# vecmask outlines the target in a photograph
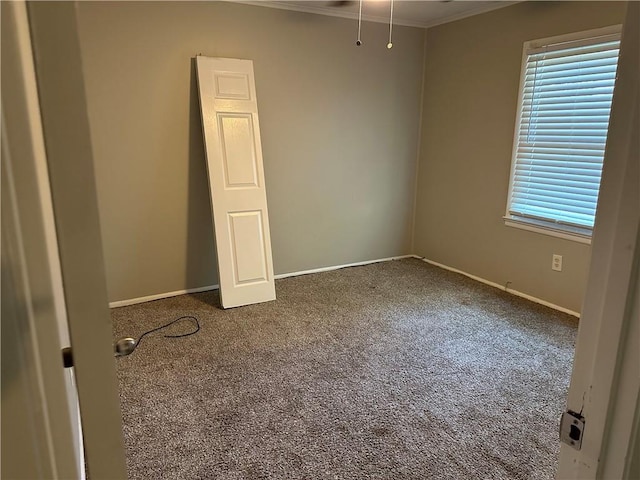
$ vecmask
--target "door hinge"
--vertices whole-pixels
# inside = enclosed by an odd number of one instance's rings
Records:
[[[580,414],[569,410],[564,412],[561,418],[560,427],[560,441],[566,444],[577,450],[581,449],[583,435],[585,424],[585,418]]]

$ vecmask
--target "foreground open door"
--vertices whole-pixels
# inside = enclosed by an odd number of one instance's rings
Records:
[[[7,130],[3,132],[3,155],[6,140],[11,149],[11,165],[21,165],[12,170],[18,205],[14,218],[19,233],[29,224],[36,230],[54,231],[59,250],[48,254],[58,254],[75,367],[88,473],[92,480],[126,478],[122,427],[101,243],[92,154],[74,2],[3,3],[2,111],[7,117]],[[62,359],[55,322],[52,335],[39,335],[33,350],[29,350],[34,338],[17,315],[10,317],[25,341],[14,346],[16,353],[41,364],[40,396],[33,398],[34,416],[46,411],[47,435],[35,435],[48,449],[35,449],[33,464],[17,464],[18,474],[6,478],[79,478],[81,473],[68,453],[74,447],[69,429],[54,428],[69,410],[55,402],[53,379],[64,378]],[[32,295],[16,305],[43,319],[38,328],[48,325],[46,313],[53,305],[51,295],[44,287],[35,292],[28,282],[41,282],[51,275],[44,258],[37,255],[36,235],[17,235],[17,248],[25,263],[32,266],[27,283],[22,283]],[[21,45],[11,71],[5,72],[5,11],[18,12]],[[38,215],[31,215],[21,208],[37,197],[43,202],[43,192],[50,192],[49,204],[54,210],[41,208]],[[5,73],[19,75],[31,69],[30,76],[24,75],[11,84],[5,84]],[[9,442],[30,432],[31,423],[27,422]],[[3,454],[5,445],[4,361],[3,363]],[[5,285],[3,281],[3,347],[5,318],[4,313]],[[40,130],[40,142],[27,134]],[[26,167],[29,163],[37,175],[31,175]],[[5,462],[17,460],[3,456],[3,474]],[[23,99],[22,105],[14,104],[18,97]],[[5,247],[3,242],[3,280]],[[18,128],[9,129],[17,121]]]
[[[37,97],[26,7],[23,2],[1,2],[2,61],[1,206],[2,258],[2,315],[1,337],[2,341],[2,431],[1,478],[80,478],[84,471],[75,390],[69,370],[63,370],[60,347],[68,336],[53,216]]]
[[[228,59],[197,56],[197,72],[212,208],[214,221],[217,252],[221,301],[223,308],[228,308],[267,301],[275,299],[275,293],[266,192],[253,66],[251,60]]]

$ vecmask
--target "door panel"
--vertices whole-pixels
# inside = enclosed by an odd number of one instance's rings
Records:
[[[239,114],[218,114],[219,125],[222,148],[222,159],[225,172],[226,188],[259,188],[257,170],[254,137],[254,132],[251,115]]]
[[[266,254],[264,250],[264,242],[262,212],[258,211],[234,212],[229,214],[229,224],[231,239],[235,279],[234,286],[245,285],[252,283],[267,281]]]
[[[223,308],[227,308],[261,302],[275,299],[275,290],[263,164],[252,61],[246,60],[200,57],[197,59],[198,81],[212,207],[216,236],[221,301]]]

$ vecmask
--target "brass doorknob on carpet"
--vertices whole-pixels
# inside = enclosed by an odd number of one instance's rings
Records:
[[[114,343],[114,356],[117,357],[125,356],[131,354],[135,349],[137,345],[137,340],[133,338],[129,337],[125,337],[118,340]]]

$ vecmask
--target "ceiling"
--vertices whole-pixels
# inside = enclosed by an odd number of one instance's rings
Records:
[[[453,0],[394,0],[394,24],[419,27],[429,27],[517,3],[516,1]],[[311,13],[349,18],[357,18],[359,5],[357,0],[344,2],[332,1],[286,1],[243,1],[239,3],[247,3],[261,6],[307,12]],[[389,23],[390,5],[390,0],[363,0],[362,14],[364,20],[385,23]]]

